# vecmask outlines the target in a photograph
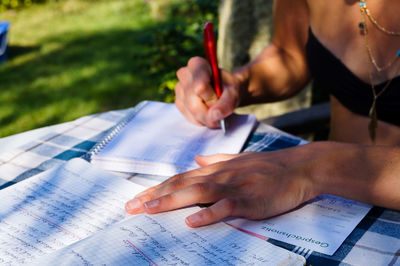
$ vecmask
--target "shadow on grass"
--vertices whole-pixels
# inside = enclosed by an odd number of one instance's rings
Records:
[[[23,46],[13,45],[9,45],[7,49],[7,52],[9,60],[11,60],[20,56],[23,55],[33,52],[37,52],[40,48],[39,46]]]
[[[61,39],[48,40],[58,48],[41,55],[41,50],[37,47],[10,47],[10,59],[31,52],[35,52],[39,54],[21,64],[10,62],[5,64],[0,70],[0,106],[0,136],[16,133],[11,130],[7,130],[7,125],[19,119],[35,120],[35,125],[23,124],[17,131],[29,130],[33,127],[44,126],[69,120],[90,113],[122,108],[130,107],[145,99],[162,100],[162,96],[158,92],[158,85],[163,72],[168,71],[152,64],[153,58],[159,53],[159,49],[148,42],[143,42],[143,38],[150,38],[149,29],[144,28],[140,30],[115,30],[101,32],[77,38],[66,42]],[[180,68],[177,63],[176,69]]]

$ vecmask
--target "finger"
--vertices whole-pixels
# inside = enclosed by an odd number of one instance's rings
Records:
[[[199,203],[207,203],[214,202],[226,196],[234,194],[233,190],[228,189],[223,185],[211,182],[205,183],[197,183],[189,186],[183,189],[170,194],[165,195],[144,203],[142,208],[148,213],[156,213],[163,212],[176,209],[183,207],[188,206]]]
[[[236,91],[233,86],[225,86],[220,99],[219,100],[212,85],[211,70],[209,63],[204,58],[197,57],[190,59],[186,69],[178,72],[179,76],[183,82],[185,80],[189,83],[185,86],[190,87],[185,89],[193,89],[195,95],[200,98],[205,105],[210,109],[209,113],[206,118],[207,119],[205,124],[210,127],[214,127],[218,126],[218,121],[232,113],[237,104],[236,104],[238,97]],[[221,70],[222,76],[228,80],[232,79],[227,71]],[[190,82],[188,76],[192,76]],[[186,72],[192,73],[190,75]]]
[[[191,122],[198,125],[204,125],[211,128],[215,128],[218,126],[218,122],[211,122],[207,121],[208,111],[208,107],[201,98],[197,95],[193,93],[191,94],[186,92],[181,83],[178,83],[175,87],[175,95],[176,93],[175,104],[176,106],[185,117]]]
[[[235,107],[230,97],[226,97],[227,93],[222,93],[222,94],[221,98],[212,105],[208,110],[207,116],[206,118],[208,123],[212,123],[217,122],[227,117],[233,113]]]
[[[155,187],[143,194],[138,195],[136,198],[143,202],[149,201],[153,199],[159,198],[166,195],[178,192],[178,191],[183,190],[191,186],[195,186],[200,183],[200,188],[202,187],[201,183],[208,183],[208,182],[212,183],[212,180],[204,176],[197,176],[190,178],[181,178],[179,175],[170,179]]]
[[[195,83],[210,83],[211,79],[211,70],[209,64],[202,61],[205,60],[199,57],[189,59],[188,65],[179,69],[176,73],[176,75],[179,81],[184,84],[184,88],[188,90],[192,90]]]
[[[180,82],[178,82],[175,86],[175,104],[177,108],[187,120],[197,125],[205,125],[205,119],[202,119],[203,121],[196,119],[192,114],[187,107],[192,105],[190,102],[191,99],[187,99],[187,97],[185,93],[184,85]],[[202,112],[206,113],[207,109],[202,108],[205,110],[201,111],[195,111],[198,112]]]
[[[209,166],[210,165],[231,160],[236,159],[240,157],[244,157],[251,158],[252,155],[257,153],[253,152],[241,152],[243,153],[235,154],[217,154],[206,156],[200,155],[196,155],[194,159],[195,159],[196,163],[201,167]],[[230,166],[230,169],[232,169],[232,166]],[[218,167],[221,168],[223,167]],[[199,168],[202,169],[204,168]]]
[[[223,183],[231,178],[230,172],[226,170],[224,166],[219,164],[212,164],[214,162],[227,160],[245,155],[246,153],[234,155],[223,154],[211,156],[197,156],[196,159],[201,164],[210,164],[208,167],[201,168],[173,176],[160,184],[146,190],[136,195],[134,199],[138,199],[126,204],[128,213],[134,213],[142,211],[141,204],[143,203],[167,194],[173,193],[186,187],[198,183],[202,183],[212,181],[212,182]],[[228,168],[232,170],[232,167]],[[238,169],[237,173],[240,173]]]
[[[140,198],[146,195],[147,194],[149,194],[155,190],[158,189],[161,184],[158,184],[158,185],[151,187],[141,192],[134,196],[136,197],[133,198]]]
[[[138,194],[137,197],[143,193],[144,194],[147,192],[151,192],[167,185],[174,183],[174,185],[179,187],[183,186],[187,184],[191,184],[194,182],[201,182],[206,179],[203,178],[205,171],[201,171],[204,169],[199,168],[193,170],[175,175],[171,177],[159,184],[150,188],[143,192]],[[187,180],[191,179],[190,183],[185,183],[189,181],[184,181]],[[196,179],[193,178],[198,178]]]
[[[205,125],[210,128],[217,128],[219,125],[219,120],[214,121],[208,119],[209,108],[208,107],[201,98],[197,97],[197,96],[193,94],[188,97],[186,103],[185,101],[186,108],[195,119],[204,125]]]
[[[178,109],[185,118],[190,122],[196,125],[201,126],[205,126],[205,122],[199,121],[192,115],[192,113],[187,110],[185,106],[187,106],[180,101],[179,101],[177,97],[176,96],[175,103],[175,104]],[[203,120],[205,120],[204,118]]]
[[[126,201],[125,208],[126,212],[130,214],[138,214],[144,212],[143,207],[143,203],[147,201],[145,199],[143,196],[142,200],[139,198],[135,198],[127,202]]]
[[[253,217],[253,211],[252,206],[248,200],[241,198],[224,198],[211,206],[200,211],[187,217],[185,221],[189,227],[196,227],[208,225],[219,221],[227,217],[233,216],[246,217]]]
[[[220,98],[211,106],[209,110],[208,119],[212,121],[218,121],[232,114],[234,110],[239,104],[239,97],[238,90],[232,81],[229,81],[233,78],[228,71],[221,70],[222,76],[224,81],[225,80],[229,82],[223,85],[223,91]]]
[[[202,74],[197,74],[205,77],[202,78],[194,84],[193,89],[195,94],[200,98],[201,98],[207,107],[211,107],[218,99],[218,98],[211,84],[210,83],[210,77],[205,76],[207,74],[204,73],[200,73]]]
[[[207,125],[208,124],[216,124],[218,128],[219,126],[219,121],[225,117],[224,115],[219,108],[216,108],[212,106],[208,111],[206,117],[205,117]]]
[[[159,189],[161,184],[154,187],[148,189],[138,194],[132,199],[125,203],[125,210],[130,214],[138,214],[144,212],[144,206],[143,204],[152,200],[158,197],[163,194],[157,193],[158,188]]]
[[[206,120],[208,108],[201,99],[194,95],[186,96],[184,90],[183,85],[179,83],[175,87],[175,104],[178,109],[183,115],[185,118],[194,124],[203,126],[207,126]]]
[[[211,84],[211,69],[209,63],[204,58],[198,57],[194,57],[189,60],[187,67],[180,68],[177,72],[177,76],[180,82],[175,86],[176,100],[176,104],[179,109],[189,121],[199,124],[199,123],[211,128],[215,128],[219,126],[219,120],[231,114],[237,104],[231,100],[236,98],[232,92],[231,93],[227,92],[223,93],[221,99],[219,100]],[[213,106],[221,100],[219,106],[213,107]],[[226,77],[228,72],[224,71]],[[213,108],[210,112],[209,110],[212,106]]]
[[[190,58],[187,65],[188,69],[189,69],[194,73],[198,74],[199,73],[204,72],[208,73],[209,78],[210,77],[212,73],[211,67],[207,60],[204,58],[197,56]],[[196,70],[201,70],[198,72],[196,72]],[[196,76],[195,74],[194,76]]]
[[[213,183],[224,184],[229,180],[231,175],[225,171],[219,173],[216,169],[219,165],[214,165],[208,169],[201,168],[194,170],[181,174],[174,176],[160,184],[149,189],[139,194],[133,199],[131,203],[127,204],[128,212],[131,213],[135,213],[143,211],[143,203],[163,196],[165,195],[172,194],[185,189],[191,186],[196,188],[197,185],[200,184],[200,189],[203,183]],[[209,200],[204,200],[204,197],[203,201],[207,202],[211,202],[215,199],[210,197]],[[219,195],[225,195],[224,193]],[[193,193],[197,192],[195,190]],[[205,196],[209,194],[204,194]]]
[[[178,70],[177,74],[179,81],[175,86],[175,105],[186,118],[191,122],[198,125],[206,125],[205,116],[208,110],[207,106],[201,106],[205,104],[199,99],[195,99],[199,97],[193,93],[191,93],[193,85],[192,74],[187,67],[183,67]],[[203,114],[204,118],[202,119],[197,118],[192,114]]]
[[[156,197],[154,193],[153,192],[157,190],[161,184],[158,185],[150,188],[149,188],[139,193],[132,199],[125,203],[125,210],[130,214],[136,214],[144,212],[143,207],[143,203],[144,203],[153,199]]]
[[[189,60],[187,67],[187,71],[192,74],[186,76],[191,76],[190,83],[187,83],[198,97],[202,99],[202,100],[208,107],[212,105],[218,99],[216,94],[213,88],[211,82],[212,80],[211,75],[212,77],[211,67],[209,63],[204,58],[198,57],[194,57]],[[178,77],[185,78],[182,76],[186,73],[180,72]]]
[[[202,167],[213,164],[218,162],[225,161],[238,157],[238,155],[226,154],[213,154],[215,155],[204,156],[200,155],[196,155],[194,159],[199,166]]]

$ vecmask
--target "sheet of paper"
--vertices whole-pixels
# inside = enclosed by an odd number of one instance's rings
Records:
[[[157,102],[148,102],[124,128],[106,144],[100,152],[92,156],[92,162],[107,170],[169,176],[198,167],[194,160],[194,155],[209,155],[217,153],[239,153],[255,124],[256,120],[254,116],[243,116],[233,115],[226,120],[228,130],[225,134],[219,129],[210,129],[206,127],[195,125],[187,121],[178,110],[174,104],[168,104]]]
[[[299,208],[291,212],[273,218],[260,221],[252,221],[240,218],[227,220],[227,223],[244,230],[261,236],[268,237],[298,246],[313,250],[324,254],[331,255],[336,251],[346,238],[354,229],[357,225],[365,216],[372,207],[369,205],[342,198],[329,195],[321,195]]]
[[[62,265],[189,265],[304,265],[305,259],[299,255],[273,245],[265,241],[249,236],[222,223],[195,229],[187,227],[184,221],[185,217],[200,209],[196,207],[154,215],[141,214],[117,224],[106,230],[98,233],[93,236],[40,259],[34,264],[41,265],[54,265],[54,261],[60,261]]]
[[[75,242],[128,217],[124,209],[124,203],[145,188],[132,183],[98,169],[82,159],[74,159],[54,170],[47,171],[0,191],[1,202],[0,207],[0,265],[14,265],[25,264],[38,257],[52,252]]]

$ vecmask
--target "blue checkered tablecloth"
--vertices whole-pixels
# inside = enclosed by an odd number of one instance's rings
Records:
[[[127,109],[86,116],[71,122],[35,130],[0,139],[0,189],[4,188],[46,170],[61,164],[72,158],[83,156],[115,126],[131,109]],[[307,259],[307,265],[400,265],[400,212],[382,208],[374,207],[349,236],[333,256],[329,256],[271,239],[267,241],[302,255]],[[245,151],[270,151],[305,144],[305,141],[264,124],[259,124],[256,130],[251,136],[245,147]],[[125,176],[128,180],[135,176]]]

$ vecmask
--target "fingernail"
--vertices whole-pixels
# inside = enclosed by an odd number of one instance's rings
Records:
[[[222,116],[222,115],[221,111],[217,109],[218,110],[213,110],[211,116],[212,116],[212,120],[215,121],[221,120]]]
[[[141,202],[139,200],[135,199],[128,201],[125,206],[127,211],[130,212],[140,208],[141,204]]]
[[[186,223],[191,226],[195,226],[201,222],[201,218],[200,215],[196,214],[191,215],[186,218]]]
[[[156,207],[159,205],[159,200],[151,200],[153,201],[149,201],[145,203],[144,202],[144,207],[147,209],[155,208]]]

